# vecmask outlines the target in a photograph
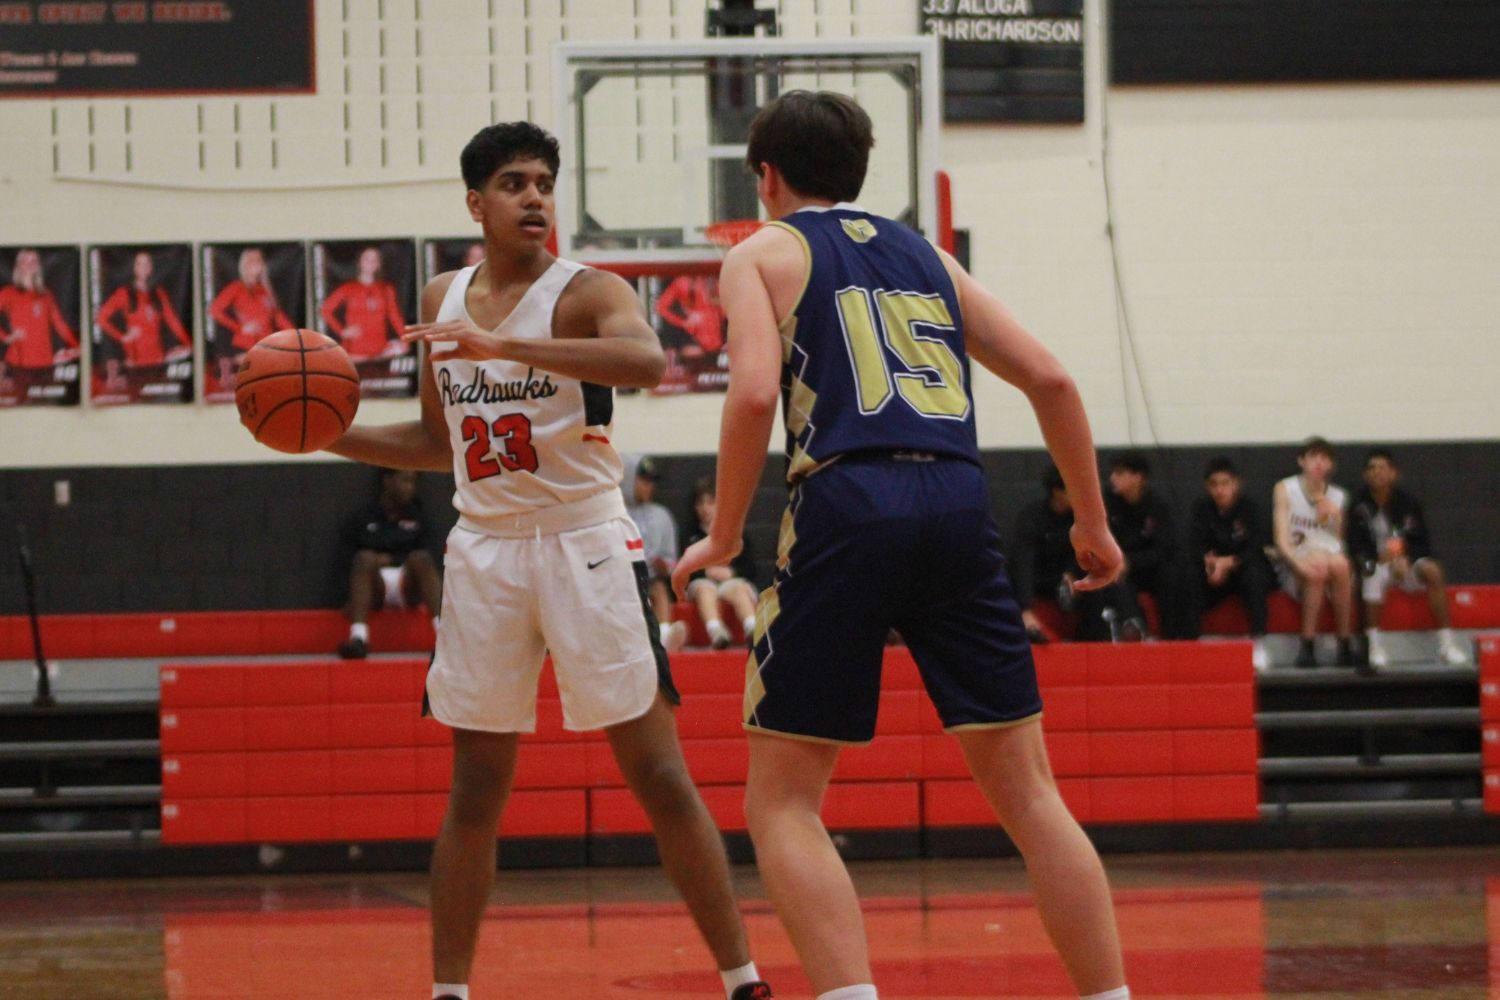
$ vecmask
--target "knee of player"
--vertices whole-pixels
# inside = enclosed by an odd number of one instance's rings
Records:
[[[353,569],[362,572],[372,572],[380,568],[380,554],[373,550],[361,549],[355,553],[352,563]]]
[[[690,776],[680,760],[664,756],[630,765],[622,765],[628,783],[643,807],[653,815],[691,811],[698,808],[698,795]]]
[[[1445,586],[1446,580],[1444,572],[1440,564],[1434,560],[1427,559],[1422,561],[1418,569],[1419,576],[1429,587],[1438,588]]]
[[[407,568],[418,571],[436,571],[436,562],[429,551],[425,549],[416,549],[407,556],[404,562]]]

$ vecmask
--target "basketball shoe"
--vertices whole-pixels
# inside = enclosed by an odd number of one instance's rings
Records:
[[[741,984],[731,993],[730,1000],[774,1000],[774,995],[768,983],[762,981]]]

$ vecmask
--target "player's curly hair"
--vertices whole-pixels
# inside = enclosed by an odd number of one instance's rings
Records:
[[[560,164],[559,146],[555,137],[544,129],[530,122],[519,121],[495,124],[479,130],[461,152],[460,162],[463,179],[468,189],[477,191],[503,166],[519,159],[537,159],[545,162],[554,176],[558,173]]]
[[[868,167],[869,153],[874,144],[872,124],[868,114],[849,96],[827,91],[791,90],[762,107],[750,124],[746,160],[751,170],[759,176],[763,164],[773,164],[793,189],[802,195],[839,201],[853,201],[860,193]]]

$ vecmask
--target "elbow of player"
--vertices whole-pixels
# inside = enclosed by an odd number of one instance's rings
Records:
[[[659,350],[655,350],[642,360],[637,379],[630,384],[629,388],[654,389],[659,385],[666,372],[666,360],[664,354]]]
[[[1078,394],[1076,384],[1067,371],[1060,366],[1053,365],[1039,372],[1030,379],[1026,389],[1027,395],[1035,399],[1054,400]]]

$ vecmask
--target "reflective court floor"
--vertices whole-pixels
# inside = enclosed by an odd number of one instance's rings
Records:
[[[1108,856],[1132,988],[1142,998],[1500,998],[1500,850],[1466,848],[1441,850],[1132,855]],[[407,873],[348,876],[283,876],[115,881],[0,882],[0,996],[36,1000],[344,1000],[425,1000],[429,995],[425,877]],[[706,952],[657,869],[608,869],[502,872],[485,922],[473,985],[473,1000],[709,1000],[722,995]],[[853,866],[866,910],[878,985],[885,1000],[1072,996],[1031,906],[1018,859],[864,863]],[[736,871],[756,961],[783,998],[807,998],[808,986],[750,868]]]

